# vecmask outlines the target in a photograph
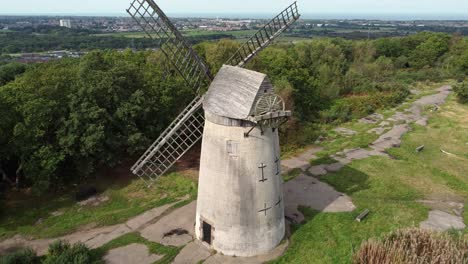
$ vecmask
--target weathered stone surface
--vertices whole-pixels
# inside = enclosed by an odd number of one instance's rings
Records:
[[[318,166],[313,166],[307,171],[310,173],[314,176],[321,176],[327,174],[327,172],[324,167],[326,166],[324,165],[316,165]]]
[[[359,120],[359,122],[369,124],[375,124],[379,122],[379,121],[383,119],[383,115],[377,113],[373,113],[375,114],[372,114]]]
[[[5,254],[12,253],[20,249],[28,247],[35,251],[40,255],[44,255],[47,251],[48,245],[55,240],[49,239],[42,239],[30,241],[26,239],[21,235],[17,235],[13,237],[5,240],[0,243],[0,256]]]
[[[345,154],[346,159],[351,161],[354,160],[359,160],[367,158],[373,156],[388,156],[387,154],[379,151],[373,150],[368,150],[360,148],[355,148],[357,149],[345,150],[343,153],[344,156]]]
[[[337,172],[343,168],[344,166],[345,165],[339,162],[336,163],[330,164],[325,166],[325,169],[329,172]]]
[[[370,147],[377,151],[383,152],[384,151],[390,148],[395,147],[399,147],[401,143],[401,137],[406,133],[409,131],[409,126],[405,124],[401,124],[403,125],[398,125],[394,126],[391,130],[386,133],[382,135],[375,141],[370,145]]]
[[[0,242],[0,254],[4,254],[13,251],[18,248],[30,247],[40,255],[46,254],[49,244],[56,240],[64,240],[68,241],[72,244],[79,242],[83,243],[92,248],[97,248],[114,239],[131,232],[135,229],[140,228],[139,224],[143,225],[147,223],[146,220],[150,221],[154,218],[149,217],[159,214],[172,205],[166,205],[161,207],[152,209],[149,214],[147,213],[137,216],[127,222],[130,226],[123,224],[101,227],[80,231],[54,239],[47,239],[29,240],[21,236],[16,236],[7,240]]]
[[[334,130],[334,131],[341,135],[346,136],[352,136],[357,134],[358,132],[355,131],[347,128],[340,127],[335,129]]]
[[[133,218],[126,222],[126,225],[133,230],[135,230],[141,227],[145,224],[160,216],[167,210],[173,206],[176,202],[174,203],[165,205],[160,207],[154,208],[138,216]]]
[[[388,128],[384,127],[378,127],[368,130],[368,133],[374,133],[378,135],[380,135],[384,133]]]
[[[97,195],[91,197],[86,200],[79,202],[79,205],[84,206],[97,206],[109,200],[109,197],[104,195]]]
[[[381,127],[386,127],[391,125],[391,123],[387,121],[383,121],[378,125]]]
[[[206,264],[257,264],[266,263],[273,260],[278,258],[283,255],[289,245],[287,241],[281,244],[273,250],[266,254],[253,257],[237,257],[227,256],[219,254],[216,254],[210,257],[203,263]]]
[[[427,126],[428,122],[428,118],[426,117],[424,117],[420,119],[415,122],[417,124],[421,126]]]
[[[462,217],[463,216],[464,208],[463,198],[459,197],[451,197],[460,202],[453,201],[431,200],[419,200],[417,201],[429,207],[433,210],[437,210],[441,211],[458,216]]]
[[[317,158],[315,155],[318,152],[322,150],[322,148],[318,147],[310,147],[303,152],[299,155],[298,156],[287,159],[281,161],[282,166],[283,166],[290,169],[294,169],[298,168],[304,171],[311,167],[310,162],[310,160]]]
[[[100,234],[85,242],[84,243],[92,249],[100,247],[105,244],[121,236],[129,233],[133,231],[130,228],[125,225],[118,225],[116,228],[109,233],[104,233]]]
[[[104,260],[106,264],[127,264],[131,263],[146,264],[151,264],[161,259],[163,256],[156,255],[150,253],[148,248],[146,245],[138,244],[134,243],[126,246],[110,250],[105,256]]]
[[[335,190],[330,186],[314,178],[303,175],[301,175],[284,184],[285,206],[285,214],[288,218],[298,223],[302,222],[304,219],[302,214],[297,210],[299,206],[307,206],[313,209],[326,212],[346,212],[353,211],[355,207],[350,198],[347,196]]]
[[[196,264],[206,259],[211,256],[211,253],[209,249],[202,245],[198,242],[195,241],[190,243],[186,245],[176,257],[173,262],[173,264]]]
[[[438,231],[446,231],[450,229],[462,230],[466,227],[463,220],[463,217],[454,215],[441,211],[437,210],[429,211],[429,215],[428,219],[420,224],[420,228],[429,230]]]
[[[182,246],[193,240],[194,230],[194,225],[196,210],[196,201],[194,201],[183,207],[177,209],[162,218],[156,223],[145,228],[140,232],[143,237],[151,241],[165,245]]]

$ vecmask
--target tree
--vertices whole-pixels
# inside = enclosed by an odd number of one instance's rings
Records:
[[[19,75],[25,72],[26,70],[26,65],[18,63],[10,63],[0,67],[0,86],[2,86],[13,80]]]

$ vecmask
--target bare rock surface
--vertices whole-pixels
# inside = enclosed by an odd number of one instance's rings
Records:
[[[198,242],[194,241],[186,245],[180,252],[176,257],[173,262],[173,264],[197,264],[211,256],[211,252],[208,249],[208,248],[202,245]]]
[[[451,229],[460,230],[464,229],[466,227],[463,220],[463,217],[450,214],[443,211],[438,210],[434,210],[429,212],[429,216],[427,220],[420,223],[420,228],[428,230],[437,231],[446,231]]]
[[[176,204],[174,203],[170,204],[168,204],[160,207],[154,208],[138,216],[133,218],[126,222],[126,225],[133,230],[135,230],[143,226],[147,223],[157,218],[170,208]]]
[[[83,243],[92,248],[97,248],[121,236],[139,229],[149,222],[158,217],[175,204],[173,203],[149,210],[143,214],[130,219],[126,224],[121,224],[110,226],[101,227],[83,230],[57,238],[51,239],[43,239],[31,240],[19,235],[0,242],[0,255],[14,251],[20,248],[30,247],[40,255],[46,254],[49,244],[57,240],[64,240],[68,241],[72,244],[79,242]]]
[[[367,124],[375,124],[379,122],[384,118],[383,115],[382,115],[378,113],[373,113],[375,114],[372,114],[359,120],[359,122]]]
[[[150,253],[148,248],[146,245],[138,244],[134,243],[126,246],[110,250],[105,256],[104,260],[106,264],[126,264],[130,263],[147,264],[151,264],[161,259],[163,256],[158,255]]]
[[[304,171],[305,171],[311,167],[310,162],[311,159],[318,158],[314,155],[318,152],[322,150],[322,148],[318,147],[310,147],[298,156],[287,159],[281,161],[282,166],[286,167],[286,172],[285,170],[286,174],[288,170],[290,170],[298,168]]]
[[[444,212],[458,216],[463,216],[464,210],[464,203],[462,202],[451,201],[431,200],[419,200],[417,201],[429,207],[434,210],[444,211]],[[461,201],[464,199],[457,197],[459,199],[456,199]]]
[[[409,126],[405,124],[401,124],[403,125],[398,125],[394,126],[391,130],[386,133],[382,135],[375,141],[370,145],[370,147],[377,151],[382,152],[383,152],[388,149],[394,147],[399,147],[401,143],[401,139],[403,135],[409,131]]]
[[[143,237],[150,241],[156,242],[165,245],[177,246],[177,247],[185,245],[193,240],[196,210],[196,201],[194,201],[183,207],[177,209],[165,216],[155,223],[146,227],[140,232]]]
[[[237,257],[227,256],[219,254],[216,254],[210,257],[203,263],[206,264],[259,264],[268,262],[276,259],[283,255],[289,245],[287,241],[285,241],[273,250],[266,254],[253,257]]]
[[[325,165],[316,165],[318,166],[313,166],[307,171],[314,176],[320,176],[324,175],[328,173],[326,169],[325,170]]]
[[[86,200],[79,202],[79,205],[84,206],[98,206],[108,201],[109,199],[109,197],[105,195],[96,195],[91,197]]]
[[[359,133],[355,131],[347,128],[340,127],[335,129],[334,130],[334,131],[341,135],[346,136],[352,136],[357,134]]]
[[[335,190],[331,186],[316,179],[305,175],[301,175],[284,184],[285,208],[285,214],[289,220],[290,219],[297,223],[301,223],[304,219],[303,215],[298,210],[298,206],[306,206],[319,211],[328,212],[348,212],[352,211],[356,208],[348,196]]]
[[[109,233],[102,233],[96,236],[85,242],[84,243],[93,249],[96,248],[100,247],[105,244],[119,237],[129,233],[133,230],[123,224],[124,225],[119,225],[113,230]]]

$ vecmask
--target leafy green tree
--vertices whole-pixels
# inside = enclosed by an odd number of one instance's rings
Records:
[[[415,50],[411,53],[410,58],[410,65],[418,69],[425,67],[429,67],[435,64],[438,58],[448,51],[450,38],[448,35],[440,33],[436,34],[437,33],[432,33],[427,39],[417,46]]]
[[[19,75],[25,72],[26,68],[26,65],[18,63],[10,63],[0,67],[0,86],[2,86],[13,80]]]

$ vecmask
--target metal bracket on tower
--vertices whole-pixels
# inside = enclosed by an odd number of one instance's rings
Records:
[[[255,125],[251,127],[248,131],[244,133],[244,137],[247,138],[248,138],[251,132],[256,128],[256,123]]]

